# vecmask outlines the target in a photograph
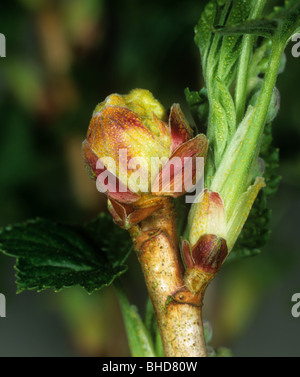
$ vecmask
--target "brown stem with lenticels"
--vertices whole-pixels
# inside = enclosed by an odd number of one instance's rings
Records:
[[[166,198],[162,209],[156,212],[131,229],[130,232],[138,258],[142,268],[149,294],[153,304],[156,314],[165,354],[168,357],[206,357],[206,348],[202,320],[202,302],[205,290],[211,277],[204,274],[202,288],[196,293],[191,292],[185,285],[184,278],[185,272],[179,249],[176,228],[176,215],[173,204],[172,199]]]

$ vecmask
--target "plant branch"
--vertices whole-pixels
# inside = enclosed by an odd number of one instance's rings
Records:
[[[130,230],[137,255],[143,271],[150,297],[154,307],[160,332],[165,354],[168,357],[197,357],[206,356],[206,348],[201,314],[202,300],[204,292],[200,294],[196,294],[189,291],[184,282],[184,269],[180,254],[178,247],[178,241],[176,231],[176,216],[171,199],[167,198],[163,209],[155,213]]]

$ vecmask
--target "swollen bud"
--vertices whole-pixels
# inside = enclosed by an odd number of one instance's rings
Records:
[[[140,222],[162,207],[161,198],[166,197],[178,197],[190,191],[201,177],[197,164],[198,158],[205,158],[208,147],[206,135],[200,134],[193,137],[193,132],[178,104],[173,104],[169,112],[165,111],[163,107],[148,90],[134,89],[128,95],[112,94],[96,106],[88,130],[86,138],[82,145],[82,156],[87,171],[91,178],[96,180],[97,189],[108,196],[108,208],[114,220],[118,225],[127,229]]]

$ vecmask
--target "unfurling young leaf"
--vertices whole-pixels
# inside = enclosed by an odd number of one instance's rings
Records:
[[[217,6],[216,2],[209,2],[202,13],[199,21],[195,28],[195,41],[196,45],[198,45],[202,59],[202,67],[203,71],[206,71],[207,60],[213,36],[213,30],[217,14]]]
[[[218,27],[216,32],[226,35],[240,35],[251,34],[264,37],[285,45],[294,34],[300,31],[300,5],[298,0],[286,0],[284,7],[276,7],[273,13],[269,17],[248,21],[238,24],[234,24]]]
[[[215,30],[219,33],[223,35],[240,35],[251,34],[266,37],[264,38],[272,39],[275,33],[277,26],[277,22],[272,20],[263,19],[257,20],[247,21],[244,23],[237,25],[232,25],[223,27],[219,27]]]
[[[238,35],[224,35],[222,39],[222,44],[220,54],[220,58],[217,75],[219,76],[228,88],[234,79],[238,60],[240,55],[240,51],[242,38]],[[235,25],[244,21],[248,18],[250,11],[250,7],[251,1],[237,0],[233,0],[231,9],[228,17],[226,21],[226,25]]]

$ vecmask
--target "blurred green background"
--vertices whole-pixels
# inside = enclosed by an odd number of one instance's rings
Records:
[[[94,183],[88,179],[83,167],[80,150],[94,107],[111,92],[126,93],[134,87],[147,88],[168,108],[173,102],[179,102],[189,118],[183,92],[186,87],[195,90],[200,89],[202,80],[198,51],[193,41],[193,28],[206,1],[192,0],[84,0],[18,0],[0,3],[0,32],[6,36],[6,58],[0,58],[0,226],[23,221],[37,216],[75,224],[88,220],[105,209],[105,198],[97,192]],[[281,110],[273,125],[275,145],[280,148],[282,181],[278,192],[269,203],[273,212],[271,237],[261,255],[225,266],[209,288],[205,301],[205,316],[214,327],[213,347],[225,346],[230,348],[235,356],[300,356],[300,319],[291,317],[292,294],[300,291],[300,249],[298,240],[300,204],[300,127],[299,116],[300,58],[291,57],[291,43],[286,50],[287,62],[286,70],[279,78],[277,85],[281,93]],[[17,295],[13,268],[14,260],[0,255],[0,290],[7,298],[7,318],[0,318],[0,356],[128,356],[129,352],[120,311],[113,290],[109,288],[89,296],[81,289],[73,288],[57,293],[50,291],[40,293],[26,292]],[[143,311],[146,295],[143,278],[133,254],[128,262],[129,270],[124,277],[133,302]]]

